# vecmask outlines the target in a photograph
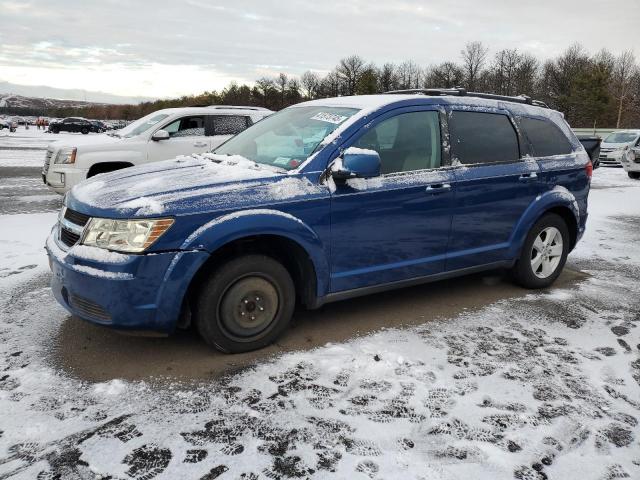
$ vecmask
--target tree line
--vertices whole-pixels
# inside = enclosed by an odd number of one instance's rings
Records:
[[[259,106],[277,110],[304,100],[348,95],[371,94],[402,89],[463,87],[468,90],[506,95],[524,94],[543,101],[553,108],[562,111],[572,127],[590,127],[617,128],[640,127],[640,68],[632,50],[616,55],[604,49],[592,55],[579,44],[572,45],[555,58],[542,60],[531,54],[514,49],[504,49],[491,54],[488,47],[480,41],[466,43],[457,59],[423,67],[412,60],[378,65],[367,61],[359,55],[351,55],[340,60],[333,70],[324,75],[309,70],[298,77],[281,73],[275,77],[261,77],[252,85],[233,82],[220,91],[207,91],[202,94],[130,105],[98,105],[81,108],[65,108],[53,109],[46,114],[58,117],[80,115],[91,118],[132,120],[162,108],[214,104]]]

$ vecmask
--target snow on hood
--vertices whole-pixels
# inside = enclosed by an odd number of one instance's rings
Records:
[[[622,149],[623,149],[628,146],[632,146],[635,142],[636,141],[630,141],[632,142],[616,143],[610,143],[602,142],[601,144],[601,148]]]
[[[53,148],[88,146],[94,146],[110,144],[122,141],[124,139],[104,134],[99,134],[95,135],[89,134],[91,135],[79,135],[68,138],[57,140],[54,138],[49,146]]]
[[[106,210],[105,215],[113,214],[117,210],[117,215],[150,216],[176,213],[180,211],[206,208],[231,207],[240,200],[249,201],[248,195],[239,194],[248,189],[253,189],[250,196],[252,202],[272,200],[276,201],[319,192],[322,188],[303,177],[290,176],[238,156],[225,156],[210,154],[199,155],[195,154],[174,159],[121,170],[96,176],[74,187],[68,200],[71,207],[77,202],[96,209]]]

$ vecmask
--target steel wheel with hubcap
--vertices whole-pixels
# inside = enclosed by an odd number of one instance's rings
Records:
[[[517,282],[528,288],[543,288],[552,284],[560,274],[565,264],[569,249],[569,233],[568,228],[563,218],[556,214],[550,213],[545,215],[536,222],[529,232],[523,246],[521,255],[513,269],[513,273]]]
[[[197,299],[195,313],[195,322],[201,336],[210,344],[223,351],[231,353],[245,352],[261,348],[273,342],[287,327],[292,316],[295,303],[295,288],[290,275],[283,265],[270,257],[252,254],[239,257],[228,262],[216,269],[205,282]]]
[[[218,317],[222,327],[226,329],[230,336],[241,337],[248,337],[257,335],[271,324],[277,313],[279,304],[278,293],[275,287],[268,279],[256,276],[249,276],[239,280],[228,288],[221,298]]]

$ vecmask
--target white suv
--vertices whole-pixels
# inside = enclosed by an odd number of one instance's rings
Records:
[[[211,106],[200,107],[173,108],[156,111],[134,122],[118,131],[96,136],[76,138],[53,142],[48,146],[42,174],[43,182],[57,193],[63,194],[79,182],[95,175],[149,162],[164,160],[193,153],[202,153],[217,147],[229,138],[274,112],[267,109],[256,107]]]

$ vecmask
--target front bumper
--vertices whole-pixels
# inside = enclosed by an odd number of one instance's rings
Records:
[[[93,323],[120,329],[144,330],[169,333],[174,330],[180,316],[183,302],[189,283],[199,268],[208,258],[207,252],[197,250],[133,255],[123,255],[127,260],[119,263],[109,263],[75,257],[71,250],[67,250],[58,243],[58,228],[56,225],[48,238],[45,247],[49,257],[52,273],[51,286],[54,296],[59,303],[75,316]]]
[[[42,173],[42,177],[43,181],[46,185],[57,193],[64,194],[74,186],[87,178],[88,169],[81,169],[69,164],[51,164],[46,166]]]
[[[621,162],[624,169],[628,172],[640,172],[640,152],[634,152],[634,155],[625,156]]]

